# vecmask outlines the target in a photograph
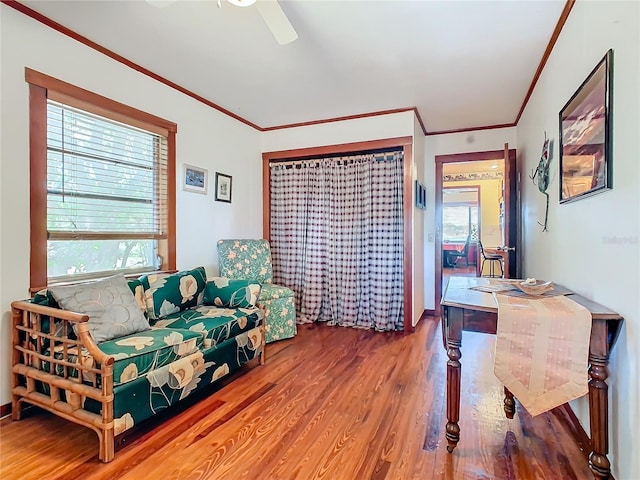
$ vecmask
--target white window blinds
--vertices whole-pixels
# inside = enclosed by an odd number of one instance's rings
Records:
[[[165,239],[167,235],[167,137],[128,125],[48,99],[47,106],[47,217],[49,277],[122,268],[144,267],[155,263],[155,246],[140,241],[137,250],[144,250],[134,261],[127,257],[136,252],[136,241]],[[50,250],[63,245],[55,242],[87,242],[84,249],[108,248],[112,253],[105,252],[99,266],[91,267],[86,258],[68,259],[56,267],[51,264],[60,256]],[[79,251],[81,258],[90,255],[86,252]]]

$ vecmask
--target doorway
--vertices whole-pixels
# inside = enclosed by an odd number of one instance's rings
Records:
[[[481,236],[482,227],[481,220],[482,213],[481,198],[482,185],[452,185],[459,182],[445,182],[443,183],[442,206],[442,280],[444,284],[450,276],[478,276],[479,272],[478,251],[478,240]],[[446,170],[447,165],[445,165],[444,177],[449,175]],[[454,166],[465,165],[461,163]]]
[[[518,240],[518,193],[516,159],[516,151],[505,146],[505,150],[436,156],[436,193],[435,278],[435,313],[441,314],[440,299],[446,278],[451,275],[489,276],[489,261],[482,272],[481,242],[486,254],[501,255],[505,278],[515,278],[518,273],[518,260],[519,250],[516,244]],[[460,261],[460,255],[454,252],[455,264],[450,261],[451,255],[444,252],[454,250],[461,253],[469,237],[466,259],[473,268],[465,268],[465,260]],[[448,192],[457,192],[458,203]],[[463,208],[454,209],[456,203]]]
[[[266,152],[262,154],[263,162],[263,186],[262,190],[263,200],[263,238],[271,240],[271,183],[270,166],[272,162],[319,158],[328,156],[355,155],[365,152],[373,153],[393,149],[400,149],[403,153],[403,180],[402,184],[403,210],[403,246],[404,250],[402,258],[403,286],[404,292],[413,292],[413,240],[414,222],[412,213],[413,197],[413,184],[411,170],[413,162],[412,157],[412,136],[388,139],[322,146],[280,151]],[[409,333],[414,331],[413,316],[414,295],[406,294],[403,299],[403,322],[404,332]]]

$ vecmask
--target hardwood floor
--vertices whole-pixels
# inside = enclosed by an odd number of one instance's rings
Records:
[[[123,441],[113,462],[102,465],[97,458],[98,441],[94,432],[32,408],[19,423],[6,418],[0,422],[0,479],[13,479],[199,479],[387,479],[586,479],[591,477],[573,425],[562,409],[531,418],[519,404],[514,421],[505,418],[502,407],[502,388],[493,375],[493,337],[464,332],[462,367],[461,440],[453,454],[447,454],[444,435],[446,362],[439,322],[429,317],[420,324],[415,334],[383,333],[322,325],[302,325],[296,338],[268,345],[266,366],[251,365],[224,386],[163,416],[161,424],[153,419]]]
[[[454,276],[477,277],[476,266],[474,265],[464,267],[448,268],[442,268],[442,282],[443,292],[449,277]]]

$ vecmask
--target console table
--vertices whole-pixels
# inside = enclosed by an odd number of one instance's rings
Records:
[[[447,418],[448,422],[446,426],[447,450],[452,453],[460,438],[460,428],[458,424],[460,412],[461,351],[463,330],[492,334],[496,334],[498,309],[492,294],[470,289],[475,286],[486,285],[490,283],[488,279],[471,277],[450,277],[442,298],[443,314],[442,321],[443,339],[448,356],[447,369]],[[576,294],[569,294],[568,297],[589,310],[592,316],[592,326],[589,350],[589,408],[592,451],[589,456],[589,465],[595,479],[606,479],[610,477],[610,463],[607,457],[608,449],[608,388],[607,383],[609,354],[618,336],[623,319],[619,314]],[[505,388],[504,410],[508,418],[513,418],[515,411],[515,402],[511,393]]]

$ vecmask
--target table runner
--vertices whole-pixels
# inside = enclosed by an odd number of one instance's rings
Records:
[[[532,416],[542,413],[588,393],[587,366],[592,319],[589,310],[564,296],[558,296],[536,299],[516,297],[499,294],[494,294],[498,307],[497,335],[494,373],[515,396]]]

